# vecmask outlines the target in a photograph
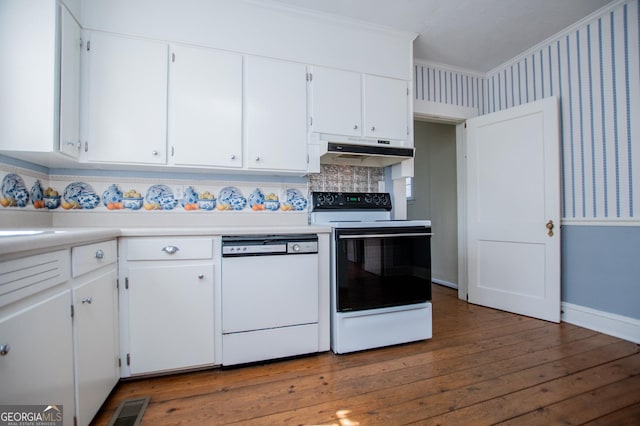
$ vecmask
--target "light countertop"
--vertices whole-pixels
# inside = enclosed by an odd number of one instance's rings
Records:
[[[216,227],[208,226],[186,227],[109,227],[93,228],[89,227],[77,228],[58,227],[32,228],[14,228],[0,229],[0,259],[30,252],[39,252],[52,249],[79,245],[121,237],[184,236],[211,236],[234,235],[266,235],[312,233],[329,233],[332,229],[327,226],[299,225],[289,226],[285,225],[273,226],[220,226]]]

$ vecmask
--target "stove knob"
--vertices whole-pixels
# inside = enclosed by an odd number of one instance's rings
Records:
[[[380,202],[379,195],[375,194],[373,196],[373,201],[377,206]]]
[[[382,194],[384,195],[381,195],[381,203],[383,206],[387,206],[389,202],[389,200],[386,194]]]
[[[332,194],[328,194],[326,197],[326,204],[331,205],[334,203],[335,199],[334,195]]]
[[[372,198],[370,194],[366,194],[364,198],[364,200],[366,204],[370,204],[372,202]]]
[[[321,206],[324,202],[325,201],[324,198],[323,193],[322,195],[321,193],[316,195],[316,204],[317,206]]]

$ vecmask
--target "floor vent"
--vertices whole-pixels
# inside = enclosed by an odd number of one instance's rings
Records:
[[[112,417],[108,425],[109,426],[138,426],[141,422],[142,418],[151,398],[149,397],[130,399],[122,401],[120,405]]]

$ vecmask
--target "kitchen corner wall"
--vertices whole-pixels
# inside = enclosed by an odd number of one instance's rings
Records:
[[[549,96],[559,96],[561,109],[562,246],[562,298],[566,320],[573,323],[576,319],[573,307],[595,309],[595,328],[640,342],[640,304],[629,301],[640,301],[640,285],[637,256],[640,245],[640,50],[640,9],[637,0],[616,2],[592,16],[492,71],[487,76],[483,113],[498,111]],[[636,320],[630,334],[599,328],[604,319],[625,328]]]
[[[639,219],[640,215],[640,103],[640,45],[639,32],[640,12],[637,0],[616,3],[597,15],[528,51],[487,74],[487,90],[481,113],[494,112],[550,96],[559,96],[562,120],[561,136],[562,143],[563,217],[567,220],[609,220]]]
[[[562,178],[562,197],[563,217],[564,221],[589,220],[637,221],[640,216],[640,102],[640,37],[639,32],[640,12],[637,0],[615,2],[593,15],[482,76],[471,71],[457,70],[440,65],[414,64],[414,82],[415,112],[429,109],[423,105],[438,104],[434,115],[452,116],[463,119],[502,110],[551,96],[559,96],[561,108]]]
[[[416,64],[414,68],[415,111],[426,110],[433,116],[451,116],[461,120],[509,108],[550,96],[556,96],[560,99],[562,195],[562,298],[565,320],[613,334],[619,329],[632,329],[631,333],[616,333],[624,338],[640,342],[640,305],[634,302],[640,299],[640,286],[637,257],[640,235],[640,11],[638,0],[619,0],[478,78],[477,74],[435,65]],[[440,103],[433,113],[423,106],[430,103]],[[600,325],[604,322],[614,324],[614,330]],[[577,314],[570,306],[587,309]],[[574,314],[583,316],[576,323]],[[582,320],[591,317],[591,324]]]

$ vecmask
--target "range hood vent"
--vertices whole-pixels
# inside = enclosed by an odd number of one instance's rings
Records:
[[[326,142],[321,142],[320,151],[320,164],[354,165],[376,167],[384,167],[402,162],[403,161],[414,158],[414,148],[386,146],[377,146],[346,143]]]

